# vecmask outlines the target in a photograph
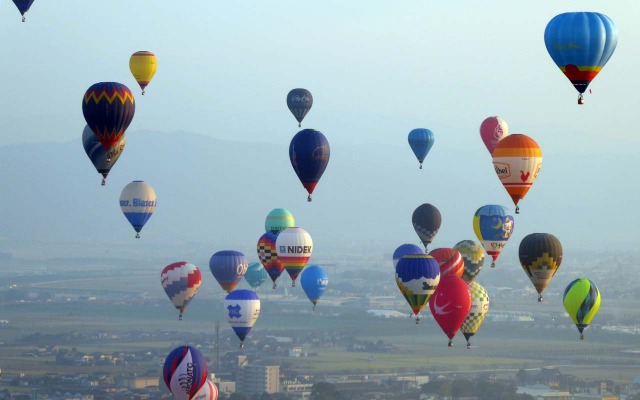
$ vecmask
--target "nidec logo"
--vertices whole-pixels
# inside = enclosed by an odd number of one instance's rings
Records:
[[[280,246],[280,251],[283,252],[283,248],[286,247],[286,249],[284,252],[291,254],[298,254],[311,253],[312,249],[312,246]]]
[[[507,178],[511,176],[511,173],[509,164],[505,163],[494,162],[494,167],[495,171],[499,178],[500,179],[502,179]]]

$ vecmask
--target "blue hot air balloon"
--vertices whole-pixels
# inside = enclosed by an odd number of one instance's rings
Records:
[[[238,251],[230,250],[225,250],[223,251],[218,251],[211,256],[209,263],[210,271],[223,289],[228,292],[232,292],[247,271],[248,266],[244,254]]]
[[[260,262],[253,262],[248,264],[247,270],[244,276],[245,279],[254,290],[261,286],[266,280],[270,276]]]
[[[330,158],[330,146],[325,136],[319,131],[311,129],[304,129],[296,134],[291,141],[289,149],[289,154],[291,163],[302,184],[309,193],[308,201],[311,201],[311,195],[327,166]]]
[[[109,151],[105,151],[102,145],[88,125],[83,129],[82,139],[84,150],[97,171],[103,176],[102,183],[103,187],[106,183],[106,179],[110,171],[124,150],[126,143],[125,135],[123,135],[115,147],[111,147]]]
[[[191,346],[186,345],[175,348],[166,358],[163,369],[163,377],[166,385],[173,395],[174,400],[188,400],[193,399],[200,389],[206,382],[208,375],[208,366],[205,357],[199,350]]]
[[[239,289],[231,292],[227,295],[224,304],[224,312],[227,316],[227,319],[229,323],[241,342],[240,346],[242,349],[244,340],[255,323],[260,313],[260,301],[257,295],[252,290]]]
[[[606,15],[594,12],[569,12],[555,16],[548,24],[544,33],[544,39],[547,50],[552,59],[574,86],[579,93],[578,104],[584,104],[583,95],[590,83],[602,69],[612,55],[616,47],[618,38],[618,32],[614,22]]]
[[[25,22],[25,13],[27,13],[32,5],[34,1],[35,0],[13,0],[13,1],[15,5],[18,9],[22,16],[22,22]]]
[[[311,265],[304,269],[301,275],[301,285],[306,295],[313,304],[313,309],[315,312],[316,305],[326,289],[328,282],[328,276],[326,272],[322,267],[315,265]]]
[[[396,282],[401,292],[409,304],[416,318],[416,325],[420,322],[419,314],[425,307],[427,303],[438,287],[440,280],[440,269],[437,261],[429,255],[423,254],[410,254],[402,257],[397,264],[396,269]]]
[[[93,85],[85,92],[82,103],[82,109],[85,120],[104,148],[107,151],[118,143],[133,119],[135,112],[135,101],[133,95],[128,87],[120,83],[114,82],[101,82]]]
[[[411,130],[408,136],[408,140],[409,144],[420,164],[420,169],[422,169],[422,164],[425,158],[433,145],[434,141],[434,135],[432,131],[428,129],[419,128]]]
[[[299,123],[299,127],[301,126],[301,122],[309,111],[312,106],[313,102],[313,98],[310,92],[306,89],[301,88],[297,88],[290,91],[287,96],[287,105],[289,109]]]
[[[419,246],[412,244],[402,244],[394,251],[393,256],[393,262],[394,268],[396,267],[398,262],[403,256],[411,254],[424,254],[424,252]]]
[[[121,193],[120,200],[121,209],[127,219],[137,233],[136,238],[140,238],[140,232],[155,210],[157,202],[155,191],[150,185],[142,181],[133,181],[124,187]]]

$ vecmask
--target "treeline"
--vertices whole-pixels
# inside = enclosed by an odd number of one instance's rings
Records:
[[[481,378],[475,380],[459,379],[454,379],[453,381],[435,380],[421,386],[421,393],[435,395],[441,399],[447,399],[454,400],[462,398],[473,398],[479,400],[534,400],[533,396],[525,394],[517,394],[517,389],[515,385],[496,382],[491,382]]]

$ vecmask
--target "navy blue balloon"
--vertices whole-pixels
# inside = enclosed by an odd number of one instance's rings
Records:
[[[420,164],[420,169],[422,169],[422,164],[425,158],[433,145],[434,141],[434,137],[433,132],[428,129],[418,128],[420,129],[414,129],[410,132],[408,136],[408,140],[409,144]]]
[[[291,141],[289,149],[289,154],[291,163],[302,184],[309,193],[308,201],[311,201],[311,195],[325,170],[328,164],[330,156],[330,146],[325,136],[319,131],[311,129],[304,129],[296,134]]]
[[[412,244],[402,244],[395,250],[392,257],[393,259],[394,268],[396,267],[398,262],[403,256],[413,254],[424,254],[424,252],[419,246]]]
[[[305,293],[314,306],[313,309],[315,309],[317,303],[325,291],[328,283],[328,276],[325,270],[319,266],[315,265],[311,265],[304,269],[301,275],[301,285]]]
[[[25,22],[25,18],[24,14],[29,11],[30,8],[34,0],[13,0],[13,1],[15,5],[18,9],[22,16],[22,22]]]
[[[312,106],[313,102],[313,98],[311,94],[308,90],[301,88],[297,88],[290,91],[287,96],[287,105],[289,109],[299,123],[299,127],[301,126],[301,122],[309,111]]]

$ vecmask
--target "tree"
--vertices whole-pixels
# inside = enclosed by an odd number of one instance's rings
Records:
[[[340,397],[335,385],[325,382],[321,382],[313,385],[311,395],[309,400],[339,400]]]

